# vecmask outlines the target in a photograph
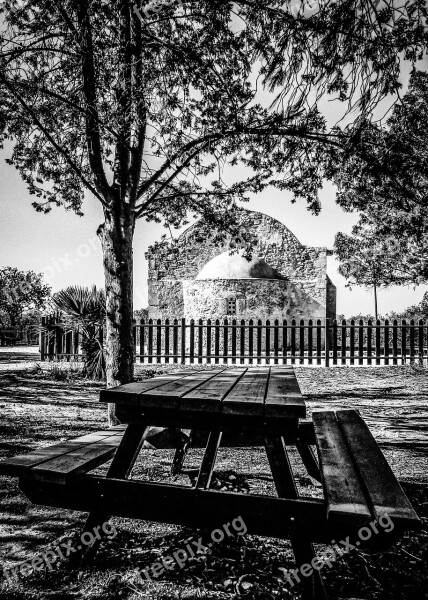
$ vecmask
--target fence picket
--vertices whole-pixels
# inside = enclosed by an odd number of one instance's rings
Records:
[[[385,319],[384,328],[384,363],[385,365],[389,365],[390,346],[389,333],[389,321]]]
[[[293,318],[291,325],[291,363],[295,365],[296,347],[296,322]]]
[[[257,364],[261,364],[262,344],[262,321],[258,319],[257,326]]]
[[[178,362],[178,327],[179,329],[178,319],[174,319],[173,324],[173,361],[176,365]]]
[[[279,348],[279,321],[276,319],[274,322],[274,364],[277,365],[279,361],[278,362]]]
[[[358,335],[358,345],[359,351],[358,349],[359,357],[359,365],[363,365],[364,361],[364,324],[362,319],[359,320]]]
[[[418,348],[419,360],[419,364],[423,365],[424,353],[424,345],[423,324],[424,324],[423,320],[419,320],[418,327]]]
[[[410,346],[410,359],[411,363],[413,363],[415,359],[415,330],[414,326],[415,324],[413,318],[410,322],[409,340]]]
[[[232,343],[231,347],[232,359],[232,364],[236,364],[236,347],[237,327],[237,322],[234,318],[232,321]]]
[[[282,338],[283,358],[282,363],[287,365],[288,361],[288,349],[287,332],[288,334],[287,320],[283,320],[282,333]]]
[[[195,324],[194,319],[190,319],[190,340],[189,342],[190,346],[190,350],[189,354],[190,358],[190,363],[193,364],[194,362],[194,356],[195,336]]]
[[[169,364],[170,358],[170,322],[168,318],[165,321],[165,329],[164,333],[165,347],[165,363]]]
[[[398,321],[394,319],[393,324],[393,364],[396,365],[398,364]]]
[[[317,320],[316,335],[317,339],[316,340],[317,350],[316,348],[317,358],[317,364],[321,366],[322,360],[322,324],[320,319]]]
[[[249,347],[249,364],[253,364],[254,344],[254,330],[253,321],[251,318],[249,321],[249,327],[248,331],[249,339],[248,343]]]
[[[380,321],[376,319],[375,340],[375,344],[376,364],[380,366],[381,347],[380,338],[381,340],[380,331]]]
[[[367,364],[370,365],[372,364],[372,357],[371,359],[372,353],[372,323],[371,319],[368,320],[367,329]]]
[[[198,364],[202,364],[203,360],[203,320],[199,318],[198,325]]]
[[[245,352],[245,320],[241,320],[240,335],[240,364],[244,364],[245,358],[244,360]]]
[[[407,355],[407,341],[406,337],[407,333],[406,322],[405,320],[402,321],[401,334],[401,348],[402,364],[406,364],[407,360],[406,353]]]
[[[350,325],[350,364],[353,365],[355,364],[355,358],[354,360],[355,352],[355,328],[356,330],[355,324],[355,320],[351,320]]]
[[[215,364],[219,364],[220,344],[220,321],[217,319],[215,322],[215,327],[214,332],[215,338],[214,342],[215,348],[214,347],[215,359]]]
[[[162,353],[162,323],[161,319],[157,319],[156,336],[156,347],[157,363],[161,363]]]
[[[312,319],[309,319],[308,324],[308,352],[307,350],[308,357],[308,364],[311,365],[313,364],[313,358],[312,360],[313,352],[313,323]]]
[[[341,364],[344,365],[346,364],[347,340],[347,327],[346,320],[342,320],[341,329]]]
[[[228,320],[224,318],[223,331],[223,363],[226,364],[228,363],[228,343],[229,339],[228,332]]]
[[[148,325],[148,361],[150,364],[153,363],[153,320],[149,318]]]
[[[266,364],[270,364],[270,337],[271,329],[270,320],[266,320],[265,339],[265,354],[266,358],[265,360]]]
[[[337,355],[338,345],[338,328],[337,319],[333,320],[333,364],[337,366],[337,359],[338,353]]]
[[[142,319],[140,320],[140,324],[139,331],[140,335],[139,342],[140,340],[139,353],[139,357],[140,363],[144,363],[145,358],[145,321],[146,320]]]
[[[181,364],[185,364],[186,354],[186,322],[185,318],[182,318],[181,321]]]
[[[206,341],[207,363],[211,365],[211,331],[212,333],[211,320],[209,319],[208,318],[207,322]]]
[[[304,319],[300,320],[299,331],[299,347],[300,361],[299,359],[300,364],[304,364],[304,358],[305,338],[305,334]]]

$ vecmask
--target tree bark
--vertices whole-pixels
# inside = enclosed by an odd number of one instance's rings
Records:
[[[117,214],[111,214],[105,210],[105,222],[99,227],[98,234],[102,243],[106,296],[106,361],[107,383],[108,388],[131,382],[133,377],[135,351],[133,337],[133,251],[132,247],[135,224],[133,217],[126,213],[122,205]],[[115,405],[109,404],[108,409],[109,424],[113,425],[118,423],[115,413]]]

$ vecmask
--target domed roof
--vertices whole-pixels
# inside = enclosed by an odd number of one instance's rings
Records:
[[[253,256],[250,262],[240,253],[231,254],[227,251],[215,257],[205,265],[196,277],[196,280],[213,279],[285,279],[271,267],[260,257]]]

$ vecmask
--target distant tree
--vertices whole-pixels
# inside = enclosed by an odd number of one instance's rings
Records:
[[[149,14],[141,0],[33,0],[26,2],[7,1],[0,36],[0,139],[15,140],[11,160],[35,197],[35,209],[46,212],[53,206],[63,206],[81,215],[85,192],[101,204],[105,218],[97,231],[102,243],[107,305],[107,385],[129,382],[133,377],[132,292],[133,268],[132,242],[137,219],[160,222],[173,227],[184,225],[189,215],[203,215],[209,224],[236,234],[235,203],[272,185],[305,200],[315,213],[320,209],[318,193],[327,171],[327,159],[333,148],[352,147],[360,127],[381,99],[398,91],[402,57],[415,63],[425,49],[427,12],[424,0],[363,0],[321,1],[308,11],[308,3],[282,0],[188,0],[150,3]],[[330,131],[316,104],[327,95],[345,103],[350,127],[341,138],[335,129]]]
[[[62,314],[60,325],[65,331],[77,329],[82,337],[82,348],[85,355],[84,374],[94,379],[103,380],[106,375],[106,365],[103,341],[103,329],[105,325],[106,311],[106,305],[105,294],[103,290],[98,290],[95,285],[91,289],[78,286],[71,286],[58,292],[53,295],[53,302]]]
[[[348,211],[360,211],[360,218],[349,237],[339,233],[336,239],[336,251],[342,263],[341,272],[359,284],[371,279],[374,268],[376,285],[407,284],[419,284],[428,281],[428,128],[428,73],[415,71],[411,75],[409,89],[400,103],[396,104],[385,128],[366,125],[360,134],[359,149],[345,157],[337,166],[335,177],[339,190],[337,197],[339,204]],[[370,265],[370,256],[373,256],[373,270]],[[356,262],[351,262],[354,253]]]
[[[353,237],[339,232],[336,236],[334,250],[341,262],[338,269],[339,273],[348,280],[347,287],[362,286],[373,291],[374,297],[374,308],[375,318],[378,319],[378,302],[377,293],[379,288],[391,286],[391,272],[398,272],[401,266],[400,259],[400,243],[390,247],[382,240],[375,239],[370,232],[363,231],[360,227],[357,234],[355,230]]]
[[[51,288],[43,282],[43,278],[42,274],[37,274],[32,271],[22,271],[14,267],[0,267],[0,329],[11,328],[15,328],[25,324],[28,319],[29,314],[36,310],[41,310],[45,308],[50,296]]]
[[[417,321],[421,320],[428,321],[428,292],[426,292],[423,297],[419,304],[410,306],[403,311],[399,312],[392,312],[388,314],[388,318],[391,320],[395,319],[400,320],[409,320],[413,319],[413,320]]]

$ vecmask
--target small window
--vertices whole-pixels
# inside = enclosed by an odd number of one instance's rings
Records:
[[[229,298],[227,302],[227,314],[230,315],[236,315],[236,299],[234,298]]]

